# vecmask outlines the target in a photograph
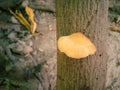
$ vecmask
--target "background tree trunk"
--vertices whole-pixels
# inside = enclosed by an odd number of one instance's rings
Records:
[[[106,65],[107,61],[106,48],[106,39],[107,35],[106,31],[108,10],[108,1],[106,0],[56,0],[56,4],[57,22],[57,38],[64,35],[68,35],[72,33],[78,32],[82,32],[83,33],[93,41],[97,48],[97,51],[95,55],[91,56],[78,60],[73,59],[68,57],[64,54],[58,51],[57,58],[58,62],[57,60],[57,90],[104,90],[106,78]]]

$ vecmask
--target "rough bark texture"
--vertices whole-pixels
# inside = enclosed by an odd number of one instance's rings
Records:
[[[108,1],[106,0],[56,0],[56,4],[57,20],[57,38],[59,38],[61,36],[70,34],[76,32],[82,32],[94,42],[97,48],[97,51],[95,55],[91,56],[78,60],[73,59],[68,57],[62,53],[58,51],[57,66],[58,64],[57,71],[57,90],[104,90],[105,86],[106,76],[106,65],[107,61],[106,48],[106,39],[107,35],[106,31],[107,21]]]

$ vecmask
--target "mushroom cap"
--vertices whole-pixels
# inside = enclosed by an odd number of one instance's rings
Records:
[[[74,33],[68,36],[63,36],[58,39],[58,50],[59,48],[60,52],[64,52],[68,57],[75,58],[77,59],[87,57],[89,55],[91,55],[95,53],[96,49],[95,45],[89,40],[91,39],[89,39],[84,35],[82,33],[78,32],[79,33]]]

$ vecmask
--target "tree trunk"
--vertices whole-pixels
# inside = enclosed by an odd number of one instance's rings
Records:
[[[97,52],[93,55],[82,59],[76,60],[72,58],[67,57],[64,53],[61,53],[58,49],[57,60],[57,90],[103,90],[105,89],[106,73],[106,65],[107,61],[106,48],[106,41],[107,33],[106,33],[108,9],[108,0],[56,0],[56,5],[57,25],[57,38],[61,37],[62,36],[77,32],[81,32],[91,39],[90,40],[94,43],[97,48]]]

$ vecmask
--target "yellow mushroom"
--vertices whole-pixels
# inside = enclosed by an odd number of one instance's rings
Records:
[[[33,11],[30,7],[26,6],[25,9],[26,12],[28,16],[31,23],[31,30],[30,30],[32,34],[34,34],[37,27],[37,25],[34,19],[34,15]]]
[[[96,49],[95,45],[89,40],[91,39],[89,39],[84,35],[83,34],[78,32],[79,33],[74,33],[68,36],[63,36],[58,39],[58,49],[61,50],[59,51],[64,53],[69,57],[77,59],[86,57],[90,55],[93,55],[95,53]]]
[[[26,18],[25,20],[25,18],[21,12],[20,10],[16,10],[14,13],[11,9],[9,9],[10,13],[14,15],[17,20],[21,22],[19,23],[21,23],[33,34],[34,34],[37,27],[37,24],[34,19],[34,15],[33,11],[30,7],[26,6],[25,9],[26,12],[29,18],[29,20],[28,22]],[[30,24],[29,22],[30,20]]]
[[[29,26],[31,26],[27,20],[26,20],[21,12],[22,11],[16,10],[14,13],[10,8],[9,10],[11,14],[13,14],[16,19],[21,23],[22,23],[29,31],[31,27]]]

